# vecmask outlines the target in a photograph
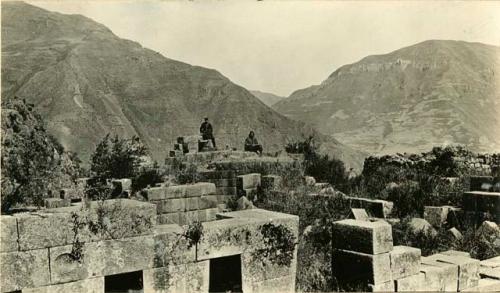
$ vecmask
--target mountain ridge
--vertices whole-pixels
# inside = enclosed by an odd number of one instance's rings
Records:
[[[429,40],[385,54],[368,56],[354,63],[341,66],[319,85],[295,91],[291,96],[273,105],[274,109],[291,118],[309,123],[325,134],[331,135],[348,146],[374,154],[383,154],[401,152],[422,152],[430,149],[435,145],[462,144],[469,146],[473,151],[497,151],[500,147],[500,93],[500,78],[495,72],[500,66],[500,47],[478,43],[459,41]]]
[[[48,122],[47,128],[69,150],[77,152],[84,160],[88,159],[98,141],[108,132],[124,136],[138,135],[150,150],[155,160],[162,161],[177,136],[197,134],[202,117],[209,117],[214,127],[219,149],[229,145],[241,149],[244,139],[250,130],[254,130],[267,151],[282,150],[287,141],[297,140],[314,133],[321,138],[329,152],[359,167],[362,159],[359,153],[317,133],[312,127],[289,119],[266,106],[246,89],[233,83],[218,71],[170,59],[133,41],[121,39],[104,26],[84,16],[55,13],[24,3],[2,2],[2,77],[2,99],[10,99],[16,95],[34,104]]]

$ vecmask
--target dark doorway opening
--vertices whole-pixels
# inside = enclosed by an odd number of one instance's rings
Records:
[[[105,276],[105,293],[143,293],[143,275],[142,271],[136,271],[134,272]]]
[[[210,259],[210,273],[209,292],[242,292],[241,260],[241,256],[239,255]]]

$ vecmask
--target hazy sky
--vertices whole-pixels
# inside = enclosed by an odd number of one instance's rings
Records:
[[[340,66],[355,62],[368,55],[385,53],[429,39],[454,39],[487,43],[500,46],[500,2],[475,1],[471,2],[417,2],[373,1],[369,2],[303,1],[249,1],[239,0],[213,1],[192,1],[51,1],[29,1],[35,5],[58,12],[85,15],[105,25],[120,37],[133,40],[170,58],[197,65],[216,69],[236,83],[247,88],[270,92],[281,95],[288,95],[295,90],[319,83]]]

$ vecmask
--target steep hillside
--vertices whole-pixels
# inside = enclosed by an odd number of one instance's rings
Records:
[[[255,90],[252,90],[251,93],[265,104],[270,107],[278,102],[283,99],[285,98],[271,93],[263,92]]]
[[[459,41],[427,41],[384,55],[369,56],[356,63],[344,66],[335,71],[321,84],[297,91],[272,107],[289,117],[310,123],[323,133],[332,135],[342,143],[370,153],[419,152],[428,150],[435,145],[455,143],[465,144],[473,151],[500,151],[500,47]]]
[[[314,132],[312,128],[283,116],[266,106],[245,89],[233,83],[215,70],[194,66],[169,59],[132,41],[121,39],[104,26],[80,15],[67,15],[51,12],[20,2],[2,2],[2,99],[10,99],[15,96],[26,99],[37,107],[48,123],[48,130],[56,136],[67,149],[77,152],[85,162],[97,143],[109,132],[125,136],[139,135],[151,151],[154,159],[162,161],[176,136],[197,134],[202,118],[208,116],[214,126],[219,146],[231,145],[241,149],[244,140],[250,130],[254,130],[267,151],[282,149],[285,142]],[[348,161],[354,158],[360,164],[358,154],[335,141],[327,140],[329,150]]]

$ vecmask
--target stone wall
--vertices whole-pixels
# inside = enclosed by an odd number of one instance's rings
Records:
[[[396,292],[415,291],[495,291],[500,290],[500,261],[499,257],[487,260],[481,262],[470,257],[469,253],[450,250],[422,258],[420,249],[403,246],[393,246],[391,226],[383,221],[366,221],[349,219],[335,222],[332,231],[334,252],[332,261],[334,277],[338,282],[340,287],[349,290],[392,291]]]
[[[78,206],[50,209],[35,213],[27,213],[1,216],[0,263],[0,292],[9,292],[19,290],[23,292],[86,292],[103,293],[107,276],[138,271],[142,272],[144,292],[209,292],[211,259],[231,255],[239,255],[242,271],[242,284],[244,292],[264,292],[278,288],[291,293],[295,288],[296,256],[296,242],[298,238],[298,217],[258,209],[218,214],[218,220],[203,222],[201,239],[193,243],[185,235],[188,227],[175,224],[157,225],[156,221],[158,208],[156,204],[124,199],[85,203],[86,208]],[[273,253],[258,253],[268,248],[263,230],[266,225],[285,228],[292,236],[293,244],[288,252],[290,262],[285,265],[278,263],[271,257]],[[95,233],[84,227],[79,233],[79,239],[83,244],[80,257],[76,258],[72,253],[74,248],[74,215],[95,219],[103,207],[114,212],[105,215],[103,222],[112,233]],[[176,196],[172,199],[202,198],[213,193],[214,185],[177,187],[186,195],[197,195],[190,197],[179,197],[173,189],[168,191]],[[274,255],[283,254],[279,247],[275,247]],[[156,200],[166,200],[165,191]]]

